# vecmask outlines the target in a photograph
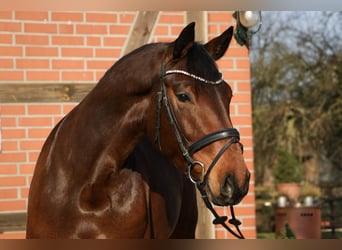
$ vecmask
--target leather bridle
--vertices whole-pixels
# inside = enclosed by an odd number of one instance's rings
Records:
[[[174,74],[181,74],[202,82],[206,84],[210,84],[215,85],[224,82],[222,78],[216,81],[211,81],[182,70],[169,70],[165,71],[165,64],[163,63],[161,68],[160,81],[160,91],[158,92],[157,121],[155,135],[155,142],[161,150],[160,139],[160,119],[162,102],[164,105],[167,113],[168,119],[176,138],[178,144],[183,156],[187,163],[188,167],[187,176],[197,187],[207,208],[212,212],[215,217],[213,224],[220,224],[227,230],[236,237],[240,239],[245,239],[238,227],[242,223],[235,218],[233,206],[230,206],[230,209],[232,217],[228,222],[234,225],[238,233],[235,233],[225,222],[228,218],[225,216],[219,216],[216,212],[208,198],[205,188],[209,174],[217,162],[224,153],[232,144],[237,143],[243,148],[242,144],[239,142],[240,138],[238,130],[234,128],[228,128],[211,133],[203,137],[191,144],[184,135],[178,124],[177,120],[175,116],[167,94],[164,79],[167,75]],[[204,165],[202,162],[194,160],[193,155],[198,151],[210,144],[217,141],[221,140],[231,138],[221,149],[217,154],[205,173]],[[202,173],[201,180],[196,180],[191,173],[193,169],[196,165],[200,165]],[[187,146],[183,145],[186,141]]]

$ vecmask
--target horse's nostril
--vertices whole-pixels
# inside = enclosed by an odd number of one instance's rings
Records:
[[[225,179],[221,188],[221,194],[229,198],[231,198],[233,194],[233,176],[229,174],[228,174]]]

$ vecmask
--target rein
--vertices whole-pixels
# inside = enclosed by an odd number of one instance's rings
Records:
[[[178,144],[183,156],[187,162],[188,168],[187,176],[197,187],[206,206],[214,216],[213,224],[220,224],[234,236],[240,239],[245,239],[239,228],[241,222],[235,218],[233,206],[230,206],[230,210],[232,217],[228,222],[233,225],[234,225],[238,233],[236,233],[226,224],[227,216],[219,216],[213,207],[204,188],[207,182],[209,174],[225,151],[234,143],[238,143],[243,150],[243,145],[239,142],[240,138],[239,133],[235,128],[229,128],[211,133],[190,144],[182,132],[178,124],[168,97],[164,81],[165,76],[172,74],[180,74],[185,75],[207,84],[217,85],[223,82],[222,78],[216,81],[210,81],[203,78],[182,70],[171,70],[165,71],[165,65],[163,62],[160,77],[160,91],[158,92],[157,115],[157,120],[155,136],[155,142],[161,150],[160,139],[160,123],[161,107],[163,102],[166,109],[169,121],[175,135]],[[217,154],[205,174],[204,165],[202,162],[194,160],[192,157],[196,152],[208,145],[219,140],[225,139],[227,138],[231,138],[221,149]],[[200,165],[202,172],[202,180],[196,180],[191,174],[191,172],[196,165]],[[184,140],[187,144],[187,148],[184,144]]]

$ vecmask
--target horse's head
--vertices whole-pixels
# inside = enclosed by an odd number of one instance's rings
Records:
[[[239,141],[239,133],[234,129],[230,118],[229,107],[232,96],[232,91],[228,84],[222,79],[222,75],[217,68],[215,61],[222,57],[227,49],[231,39],[233,31],[232,27],[228,29],[222,34],[203,45],[194,42],[194,23],[191,23],[184,29],[176,40],[170,44],[166,58],[161,66],[161,76],[159,98],[157,114],[156,142],[164,153],[172,158],[175,164],[189,174],[190,179],[195,182],[202,182],[212,202],[218,205],[235,205],[247,194],[250,174],[243,159],[242,146]]]

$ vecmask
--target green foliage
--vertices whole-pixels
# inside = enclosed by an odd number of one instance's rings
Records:
[[[315,185],[311,184],[307,182],[306,182],[302,185],[301,189],[301,193],[300,196],[303,197],[310,196],[317,197],[321,197],[322,195],[322,193],[319,187]]]
[[[277,183],[289,183],[294,182],[298,183],[302,181],[303,179],[303,173],[300,162],[290,153],[287,151],[279,149],[277,155],[277,161],[274,169],[273,170],[273,174]]]
[[[319,168],[311,172],[330,173],[330,180],[338,185],[342,177],[342,73],[342,47],[340,47],[342,22],[342,12],[281,13],[263,12],[263,25],[260,31],[254,35],[250,48],[251,62],[253,117],[255,163],[256,173],[256,185],[262,185],[267,179],[266,173],[270,171],[277,162],[277,148],[282,148],[295,156],[302,163],[309,159],[314,160],[314,163],[306,164],[307,168]],[[318,180],[307,180],[313,182]]]

